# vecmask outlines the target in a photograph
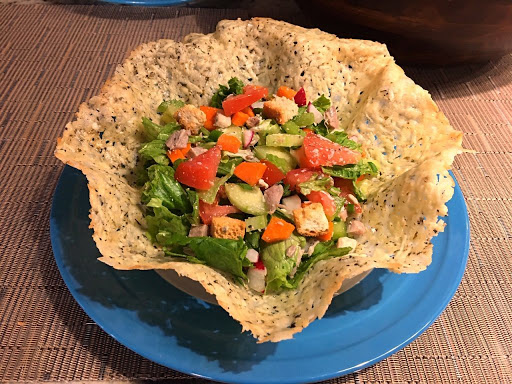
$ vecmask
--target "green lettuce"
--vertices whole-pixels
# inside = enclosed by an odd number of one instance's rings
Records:
[[[329,99],[323,95],[322,95],[314,101],[312,103],[315,108],[320,112],[322,113],[329,109],[331,105],[331,103],[330,99]]]
[[[333,181],[331,177],[315,174],[311,179],[305,182],[298,184],[299,190],[303,195],[307,195],[313,191],[327,191],[333,186]]]
[[[242,81],[235,77],[228,80],[228,86],[223,85],[219,85],[219,88],[212,97],[210,104],[210,106],[217,108],[222,108],[222,103],[229,95],[234,94],[242,94],[244,85]]]
[[[162,205],[172,211],[177,211],[182,214],[188,213],[192,212],[192,206],[186,192],[180,184],[174,177],[174,170],[172,167],[156,164],[149,167],[148,170],[149,181],[145,185],[142,194],[142,203],[147,204],[153,199],[159,199]]]
[[[378,168],[374,163],[370,162],[361,161],[356,164],[352,164],[341,166],[336,165],[331,167],[322,167],[322,171],[326,174],[336,177],[347,179],[355,180],[363,175],[369,175],[374,176],[378,174]]]
[[[361,145],[352,140],[349,139],[347,133],[340,131],[334,131],[326,136],[326,138],[340,145],[351,149],[360,151],[361,149]]]
[[[178,257],[182,257],[192,262],[205,264],[222,271],[229,273],[237,278],[246,279],[246,275],[242,268],[252,265],[246,257],[248,249],[243,239],[233,240],[208,237],[188,237],[168,231],[160,231],[156,237],[158,243],[164,247],[164,252],[171,256]],[[187,248],[192,252],[187,252]]]

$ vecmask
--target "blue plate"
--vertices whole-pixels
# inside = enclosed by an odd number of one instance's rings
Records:
[[[73,296],[91,318],[109,334],[121,343],[141,355],[162,365],[190,374],[221,381],[252,383],[294,383],[316,381],[335,377],[356,371],[376,363],[407,345],[428,328],[445,308],[457,289],[466,265],[469,243],[469,223],[465,204],[460,188],[456,185],[454,196],[448,205],[449,215],[445,232],[435,238],[433,261],[426,271],[416,274],[397,275],[384,270],[375,270],[357,286],[335,298],[323,319],[314,322],[292,340],[275,343],[257,344],[251,335],[241,332],[241,326],[219,307],[210,305],[180,291],[166,282],[153,271],[118,271],[96,260],[100,255],[93,241],[88,218],[89,204],[86,180],[80,171],[66,166],[61,176],[54,195],[51,217],[51,239],[56,261],[64,280]]]

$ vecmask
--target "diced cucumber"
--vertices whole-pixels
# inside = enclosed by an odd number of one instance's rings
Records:
[[[234,125],[227,128],[223,128],[219,130],[221,131],[225,134],[231,135],[237,137],[242,143],[242,134],[243,130],[241,127],[235,126]]]
[[[267,213],[265,201],[263,194],[258,187],[253,187],[250,189],[246,189],[238,184],[227,183],[225,186],[226,193],[229,200],[232,204],[243,212],[254,215],[263,215]]]
[[[293,169],[297,166],[297,162],[295,158],[291,155],[289,151],[283,148],[274,147],[266,146],[261,146],[261,145],[254,148],[254,152],[256,157],[261,160],[266,159],[268,155],[273,155],[283,160],[286,164],[286,168],[280,169],[285,173],[286,173]]]
[[[333,235],[331,239],[336,240],[342,237],[346,237],[347,235],[347,231],[346,222],[344,221],[336,221],[334,222],[333,223]]]
[[[252,231],[261,230],[265,229],[268,223],[267,216],[268,215],[258,215],[260,216],[256,216],[250,217],[245,220],[246,226],[246,231]]]
[[[290,120],[283,124],[282,127],[286,134],[293,134],[298,135],[302,132],[300,128],[296,123],[291,120]]]
[[[285,147],[297,147],[302,145],[304,137],[300,135],[284,134],[271,134],[266,137],[266,145],[270,146]]]
[[[306,112],[307,113],[300,114],[293,118],[293,120],[299,127],[303,127],[308,126],[314,123],[314,115],[315,114]]]
[[[280,133],[280,126],[272,122],[272,120],[268,119],[267,120],[263,120],[259,125],[253,128],[254,131],[260,133],[265,134],[263,135],[269,134]]]
[[[179,100],[168,100],[170,101],[165,101],[159,105],[158,110],[158,112],[163,113],[161,117],[161,122],[162,124],[166,124],[171,122],[175,122],[174,114],[182,107],[186,104],[185,103]]]

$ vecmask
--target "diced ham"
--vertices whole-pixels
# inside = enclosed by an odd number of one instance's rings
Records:
[[[350,235],[355,236],[359,236],[363,235],[366,231],[366,229],[364,225],[361,221],[357,220],[352,220],[349,224],[347,232]]]
[[[191,132],[184,129],[180,129],[180,130],[173,132],[169,137],[166,142],[166,145],[170,151],[171,150],[185,148],[187,145],[190,133]]]
[[[207,149],[200,147],[193,147],[188,152],[186,156],[189,158],[193,158],[207,152]]]
[[[259,258],[259,254],[256,250],[252,249],[249,249],[247,252],[246,256],[249,261],[253,263],[257,263]]]
[[[208,234],[208,225],[203,224],[201,225],[192,226],[189,232],[189,237],[206,237]]]
[[[254,117],[250,117],[246,122],[246,126],[249,128],[252,128],[257,126],[260,124],[261,120],[262,119],[258,116],[252,116]]]
[[[274,213],[282,197],[284,190],[282,185],[278,184],[276,184],[266,190],[265,189],[264,196],[267,208],[270,214]]]
[[[308,105],[307,110],[308,113],[312,113],[314,116],[314,123],[317,124],[318,124],[323,120],[323,116],[321,112],[310,102]]]
[[[225,115],[221,113],[217,113],[215,116],[213,125],[218,128],[226,128],[230,126],[231,124],[231,117]]]
[[[339,127],[339,122],[336,109],[333,105],[327,110],[325,111],[324,115],[324,119],[327,126],[332,129],[338,129]]]

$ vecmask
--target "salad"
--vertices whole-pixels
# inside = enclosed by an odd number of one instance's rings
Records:
[[[159,121],[142,118],[146,141],[139,150],[142,168],[139,181],[143,184],[142,198],[149,239],[169,257],[193,263],[205,264],[228,274],[254,291],[265,294],[296,288],[308,270],[318,261],[348,255],[357,245],[357,239],[367,230],[359,218],[364,209],[365,191],[379,171],[375,162],[368,159],[358,143],[341,129],[336,109],[325,95],[310,101],[303,87],[297,91],[281,85],[273,96],[265,87],[250,84],[246,85],[236,78],[231,78],[227,85],[220,85],[209,105],[195,106],[176,100],[163,101],[158,107]]]

